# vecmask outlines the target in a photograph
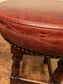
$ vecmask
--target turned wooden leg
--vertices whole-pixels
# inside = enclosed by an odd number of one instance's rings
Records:
[[[47,56],[44,56],[44,64],[48,64],[48,60]]]
[[[53,79],[54,83],[52,84],[61,84],[61,82],[63,79],[63,57],[62,59],[58,61],[58,66],[54,72],[53,77]]]
[[[53,74],[52,70],[50,57],[45,57],[44,59],[44,63],[48,65],[49,74],[50,78],[50,84],[61,84],[61,82],[63,79],[63,57],[62,59],[58,61],[58,66],[54,72]]]
[[[44,64],[47,64],[48,65],[49,75],[51,78],[53,73],[52,71],[51,60],[51,58],[46,56],[44,58]]]
[[[19,50],[15,47],[11,46],[11,51],[13,54],[12,58],[13,60],[12,68],[11,70],[12,74],[11,72],[11,78],[19,78],[20,65],[20,62],[23,58],[23,52]]]
[[[47,63],[49,73],[50,79],[50,84],[54,83],[53,82],[52,80],[53,74],[51,63],[51,58],[46,56],[45,55],[44,62],[46,65]]]

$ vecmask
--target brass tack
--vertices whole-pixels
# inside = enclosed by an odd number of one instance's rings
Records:
[[[13,46],[16,47],[16,46],[17,45]]]
[[[18,50],[20,49],[19,47]]]
[[[32,52],[30,52],[30,54],[35,54]]]
[[[28,53],[30,52],[26,50],[25,52]]]
[[[23,47],[21,50],[22,51],[24,51]]]
[[[50,58],[50,56],[46,56],[49,58]]]

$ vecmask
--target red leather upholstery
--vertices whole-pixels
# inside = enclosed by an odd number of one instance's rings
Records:
[[[37,0],[11,0],[9,1],[5,1],[7,2],[0,3],[0,31],[1,33],[4,37],[5,38],[10,42],[17,45],[17,46],[27,49],[31,51],[37,52],[41,54],[42,53],[46,55],[63,56],[63,3],[59,2],[60,1],[55,1],[39,0],[35,1]]]

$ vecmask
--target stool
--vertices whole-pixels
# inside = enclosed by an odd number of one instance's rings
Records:
[[[62,20],[63,15],[62,6],[63,8],[63,3],[56,1],[49,1],[39,0],[35,1],[23,0],[11,0],[4,2],[0,4],[0,32],[6,41],[8,41],[11,45],[11,52],[13,53],[12,60],[13,58],[13,62],[11,72],[11,78],[19,79],[20,62],[23,58],[23,54],[28,54],[37,56],[41,56],[44,55],[44,63],[48,65],[48,67],[50,78],[50,84],[61,84],[61,82],[63,79],[63,44],[63,18]],[[53,74],[52,70],[51,63],[51,58],[60,58],[59,63],[58,61],[58,66],[54,72]]]

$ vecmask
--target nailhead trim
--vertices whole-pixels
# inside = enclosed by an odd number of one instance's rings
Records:
[[[17,49],[20,50],[20,48]]]
[[[26,50],[26,53],[28,53],[30,52]]]
[[[14,44],[10,42],[6,39],[4,38],[7,42],[8,42],[13,46],[19,50],[22,50],[20,51],[24,52],[34,55],[39,56],[37,55],[41,56],[45,56],[56,59],[62,58],[63,56],[53,56],[41,54],[33,51],[28,50],[24,48],[19,47]],[[3,34],[2,36],[4,37]]]

